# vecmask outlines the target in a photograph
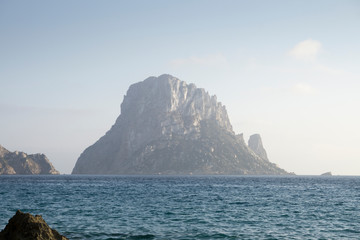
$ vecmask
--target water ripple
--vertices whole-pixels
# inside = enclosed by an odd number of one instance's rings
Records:
[[[0,229],[4,228],[9,218],[13,216],[17,209],[34,214],[41,214],[49,224],[70,239],[110,240],[115,239],[233,239],[359,239],[360,199],[359,191],[360,177],[261,177],[209,176],[178,177],[154,176],[0,176]]]

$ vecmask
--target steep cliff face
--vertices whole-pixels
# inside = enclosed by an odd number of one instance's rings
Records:
[[[2,146],[0,144],[0,158],[4,157],[6,154],[11,153],[9,151]]]
[[[248,143],[249,148],[256,154],[261,158],[264,160],[269,161],[267,155],[266,151],[263,146],[261,136],[258,134],[254,134],[250,136]]]
[[[204,89],[198,88],[193,84],[188,84],[170,75],[163,75],[157,78],[151,77],[141,82],[131,85],[121,105],[121,114],[108,132],[93,145],[87,148],[80,156],[73,170],[73,174],[201,174],[280,174],[287,173],[273,164],[265,161],[248,148],[242,138],[233,132],[225,106],[218,102],[215,96],[210,96]]]
[[[48,159],[44,154],[31,154],[29,155],[23,152],[17,152],[19,151],[11,152],[0,145],[0,175],[21,174],[27,175],[38,174],[60,174],[53,166]]]

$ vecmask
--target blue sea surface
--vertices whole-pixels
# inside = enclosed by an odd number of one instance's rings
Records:
[[[15,213],[17,209],[42,216],[49,225],[70,239],[92,239],[96,240],[123,239],[288,239],[360,239],[360,177],[316,177],[288,176],[284,177],[254,176],[82,176],[62,175],[60,176],[0,176],[0,230],[4,228],[8,221]]]

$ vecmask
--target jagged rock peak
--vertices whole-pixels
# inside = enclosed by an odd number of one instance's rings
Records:
[[[121,105],[121,114],[118,118],[113,129],[119,129],[126,125],[132,127],[121,130],[126,132],[129,143],[129,150],[132,152],[150,141],[157,139],[170,139],[175,135],[186,135],[190,138],[197,138],[201,130],[200,122],[204,120],[213,120],[225,131],[233,133],[232,127],[229,120],[225,106],[218,102],[216,96],[210,96],[204,89],[195,87],[195,84],[188,84],[168,74],[165,74],[158,77],[150,77],[141,82],[131,85],[128,90]]]
[[[226,130],[232,132],[232,127],[229,120],[225,106],[218,102],[216,96],[210,96],[208,92],[201,88],[197,88],[194,84],[189,84],[177,78],[167,74],[165,74],[158,77],[150,77],[141,82],[131,85],[121,105],[121,112],[123,116],[125,115],[130,118],[139,117],[155,109],[159,112],[156,114],[164,114],[169,115],[174,114],[188,117],[193,121],[186,125],[198,125],[199,121],[207,119],[211,119],[215,120]]]
[[[0,146],[0,175],[25,174],[23,175],[44,174],[60,174],[54,167],[49,160],[44,154],[28,154],[19,151],[11,152],[4,148],[5,147]]]
[[[248,143],[249,148],[261,158],[264,160],[269,161],[267,155],[266,151],[263,146],[261,138],[262,137],[258,134],[254,134],[250,136]]]
[[[60,240],[67,240],[67,238],[61,235],[55,230],[50,228],[48,225],[40,215],[36,215],[34,216],[29,213],[24,213],[18,210],[14,216],[10,219],[7,225],[0,233],[0,240]]]

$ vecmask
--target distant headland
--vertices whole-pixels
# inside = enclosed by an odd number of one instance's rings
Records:
[[[27,154],[23,152],[15,151],[16,152],[11,152],[2,146],[0,144],[0,175],[12,175],[16,174],[23,175],[49,174],[60,174],[54,167],[49,160],[44,154]]]
[[[322,176],[332,176],[332,172],[326,172],[322,174],[320,175]]]

